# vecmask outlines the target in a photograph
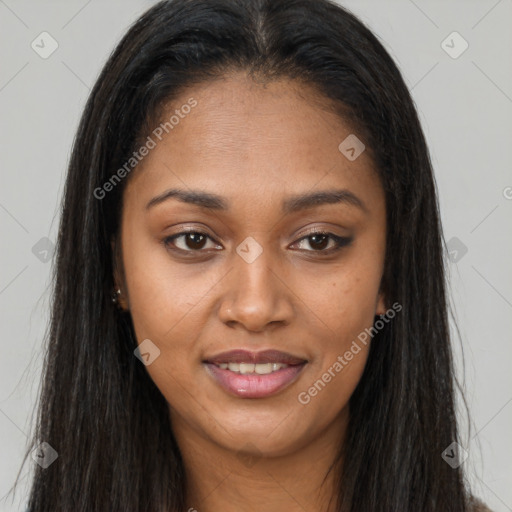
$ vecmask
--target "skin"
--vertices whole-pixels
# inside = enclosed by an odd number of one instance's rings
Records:
[[[314,89],[284,79],[263,85],[238,72],[206,84],[195,85],[168,107],[165,120],[192,96],[198,103],[142,161],[130,177],[124,192],[117,281],[121,291],[121,305],[131,312],[138,343],[149,338],[160,350],[160,354],[146,369],[167,400],[172,427],[183,457],[187,478],[187,506],[202,512],[225,511],[334,511],[333,473],[322,482],[344,437],[349,414],[348,403],[365,367],[369,343],[306,405],[299,403],[298,394],[308,390],[348,349],[360,333],[373,325],[374,315],[386,312],[385,298],[380,291],[384,262],[386,233],[384,193],[367,150],[350,162],[337,147],[353,131],[337,116],[330,112]],[[277,349],[309,360],[297,380],[274,396],[254,399],[235,397],[224,391],[204,368],[203,359],[237,347],[252,350]],[[346,188],[364,202],[365,210],[347,202],[319,205],[284,216],[280,204],[291,195]],[[171,198],[147,209],[147,202],[171,188],[200,190],[222,196],[230,207],[225,211],[204,208]],[[352,240],[351,244],[325,257],[321,253],[337,245],[328,237],[323,245],[307,237],[317,228]],[[250,264],[238,255],[236,248],[248,237],[253,237],[264,251]],[[162,241],[189,226],[210,236],[200,243],[184,235],[165,246]]]

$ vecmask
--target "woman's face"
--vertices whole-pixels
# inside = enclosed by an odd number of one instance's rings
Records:
[[[385,312],[384,298],[379,291],[383,271],[386,230],[384,193],[367,152],[350,151],[350,139],[339,147],[352,131],[339,118],[321,108],[311,89],[285,80],[262,86],[239,73],[215,82],[192,87],[166,112],[164,122],[177,115],[165,129],[149,134],[155,144],[142,159],[124,190],[121,237],[122,268],[125,274],[120,283],[126,306],[131,313],[137,339],[148,359],[147,370],[169,404],[172,426],[178,437],[185,430],[226,449],[238,451],[250,444],[266,455],[283,455],[303,447],[328,429],[340,429],[348,414],[348,401],[364,370],[369,345],[359,343],[360,349],[350,360],[344,356],[363,331],[373,325],[374,316]],[[221,354],[237,349],[249,352],[231,357]],[[258,359],[262,351],[280,351]],[[271,365],[285,361],[285,367]],[[303,199],[324,192],[311,200]]]

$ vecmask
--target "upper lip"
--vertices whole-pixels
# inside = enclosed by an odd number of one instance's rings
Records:
[[[242,349],[238,349],[220,353],[214,356],[208,358],[203,362],[220,364],[223,363],[250,363],[254,364],[279,363],[291,365],[296,365],[308,362],[306,360],[278,350],[267,350],[256,352]]]

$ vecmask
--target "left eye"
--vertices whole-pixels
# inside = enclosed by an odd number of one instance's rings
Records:
[[[351,243],[351,238],[343,237],[338,236],[331,233],[325,232],[315,232],[304,237],[300,239],[297,243],[301,243],[307,241],[309,245],[314,250],[308,252],[324,252],[328,253],[333,252],[340,249],[345,246]],[[327,248],[329,241],[329,239],[333,241],[333,245]]]

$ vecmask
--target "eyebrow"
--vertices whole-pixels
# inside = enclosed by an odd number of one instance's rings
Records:
[[[353,193],[346,189],[334,189],[302,194],[287,198],[283,203],[282,210],[284,214],[288,214],[311,208],[328,204],[345,204],[357,207],[363,211],[369,212],[363,201]],[[176,199],[182,202],[195,205],[207,209],[211,209],[221,211],[225,211],[229,209],[229,202],[222,197],[218,195],[198,190],[193,190],[189,191],[177,189],[170,189],[148,201],[146,207],[146,211],[157,205],[172,198]]]

